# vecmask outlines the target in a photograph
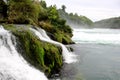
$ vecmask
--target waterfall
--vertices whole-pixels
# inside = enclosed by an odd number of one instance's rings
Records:
[[[44,74],[45,73],[43,73],[29,65],[24,59],[17,51],[15,47],[16,43],[16,39],[15,38],[10,32],[6,30],[1,26],[0,27],[0,80],[48,80]]]
[[[40,40],[54,44],[58,46],[61,46],[62,50],[63,57],[65,61],[65,63],[72,63],[77,61],[76,56],[76,55],[71,52],[68,51],[66,47],[62,44],[58,42],[54,41],[49,38],[44,30],[40,28],[37,28],[37,30],[32,28],[29,29],[34,32],[37,37],[39,37]]]

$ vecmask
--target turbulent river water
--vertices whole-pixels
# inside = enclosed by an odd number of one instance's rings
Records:
[[[32,66],[30,66],[30,65],[18,52],[16,48],[17,41],[16,40],[14,34],[13,36],[11,32],[4,29],[3,26],[0,25],[0,80],[48,80],[44,74],[44,73],[36,69]]]
[[[70,46],[74,48],[75,54],[79,55],[78,56],[78,62],[70,64],[66,64],[63,66],[63,70],[61,72],[61,77],[58,79],[63,80],[120,80],[120,30],[118,29],[74,29],[74,35],[72,39],[76,42],[76,44]]]
[[[20,54],[21,53],[18,53],[17,49],[17,45],[15,44],[18,44],[16,40],[16,37],[9,31],[4,29],[2,25],[0,25],[0,80],[48,80],[48,79],[44,74],[44,73],[38,70],[29,64]],[[64,63],[65,63],[69,64],[77,61],[76,59],[76,55],[75,55],[66,48],[65,45],[62,44],[58,42],[54,41],[49,38],[44,30],[39,28],[33,29],[35,28],[30,28],[30,29],[34,34],[36,36],[41,40],[45,42],[48,42],[55,45],[60,46],[61,46],[63,58],[64,59]]]
[[[120,80],[120,35],[120,30],[118,29],[74,29],[73,35],[74,33],[74,35],[72,39],[77,43],[69,46],[75,49],[74,50],[75,55],[68,51],[67,50],[65,46],[60,43],[53,41],[46,35],[45,31],[38,29],[39,30],[29,29],[32,31],[42,40],[57,45],[61,46],[63,50],[63,56],[65,60],[65,64],[64,64],[59,77],[52,79],[53,80]],[[12,32],[5,30],[1,25],[0,28],[0,80],[48,80],[44,74],[43,72],[39,71],[33,67],[29,65],[19,53],[17,52],[16,47],[16,41],[15,36],[10,33]]]

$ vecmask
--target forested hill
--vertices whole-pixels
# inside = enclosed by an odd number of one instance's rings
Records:
[[[111,28],[116,29],[120,28],[120,17],[115,17],[116,18],[103,19],[105,20],[98,21],[94,23],[94,27],[97,28]]]
[[[60,17],[66,20],[67,21],[67,25],[68,23],[71,27],[76,28],[90,28],[93,24],[93,22],[88,18],[84,16],[79,16],[76,12],[75,14],[71,13],[67,13],[65,10],[65,6],[63,4],[62,9],[60,9],[58,10]]]

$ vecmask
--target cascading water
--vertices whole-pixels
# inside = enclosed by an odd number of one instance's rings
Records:
[[[6,30],[1,26],[0,27],[0,80],[48,80],[44,74],[45,73],[43,73],[32,67],[24,60],[22,56],[21,57],[15,48],[15,44],[16,44],[15,38],[10,32]]]
[[[43,29],[37,28],[37,30],[32,28],[29,29],[34,32],[40,39],[40,40],[54,44],[58,46],[61,46],[62,47],[62,51],[63,57],[65,61],[65,63],[69,63],[76,62],[77,61],[76,57],[77,56],[71,53],[73,52],[69,52],[66,47],[62,44],[58,42],[52,40],[48,37],[46,33]]]

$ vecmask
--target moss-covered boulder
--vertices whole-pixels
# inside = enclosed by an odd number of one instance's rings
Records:
[[[50,22],[46,21],[41,21],[39,24],[40,27],[47,31],[48,36],[52,39],[61,43],[66,44],[73,44],[74,43],[71,39],[72,35],[73,37],[72,33],[72,29],[67,25],[63,25],[63,27],[61,24],[61,27],[58,27],[51,24]]]
[[[4,25],[6,29],[10,30],[16,37],[17,39],[17,49],[22,56],[32,65],[38,69],[39,69],[45,72],[47,76],[50,76],[51,75],[59,72],[62,66],[62,55],[61,53],[62,51],[60,47],[49,43],[45,42],[42,41],[31,32],[27,26],[25,27],[26,26],[22,27],[16,27],[12,25]]]

